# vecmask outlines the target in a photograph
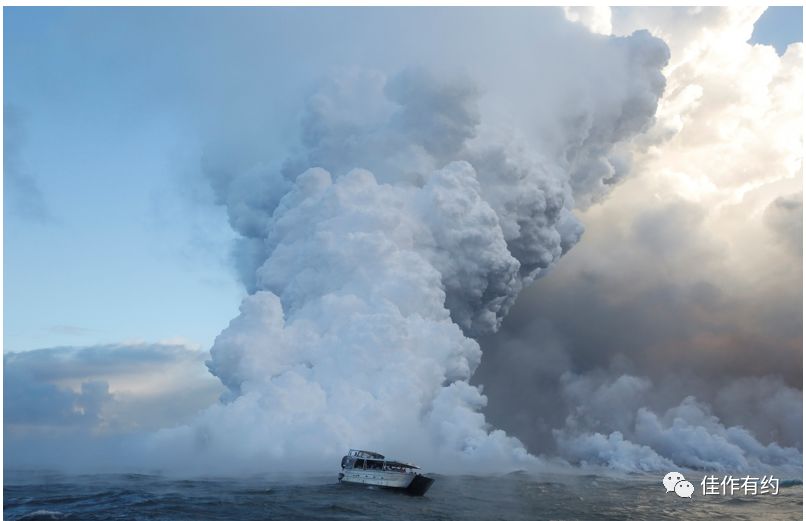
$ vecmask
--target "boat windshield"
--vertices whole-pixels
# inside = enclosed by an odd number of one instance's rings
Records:
[[[383,460],[384,456],[378,453],[363,450],[359,450],[351,449],[348,454],[353,457],[370,459]]]
[[[417,466],[405,463],[394,461],[386,461],[385,465],[387,468],[404,470],[411,469],[420,469]]]

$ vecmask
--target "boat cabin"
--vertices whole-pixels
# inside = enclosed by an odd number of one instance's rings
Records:
[[[420,468],[414,465],[385,459],[383,455],[371,451],[350,449],[347,456],[342,459],[341,465],[343,469],[366,470],[374,470],[398,472],[407,472]]]

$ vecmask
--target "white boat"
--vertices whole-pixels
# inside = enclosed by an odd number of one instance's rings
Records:
[[[412,495],[423,496],[435,480],[418,473],[419,467],[411,464],[388,460],[382,455],[372,451],[350,449],[347,455],[342,458],[341,466],[342,470],[339,474],[339,482],[381,487],[403,491]]]

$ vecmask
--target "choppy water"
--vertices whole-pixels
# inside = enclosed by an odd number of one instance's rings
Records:
[[[256,520],[279,519],[308,520],[529,520],[680,519],[781,520],[802,519],[803,489],[799,481],[781,488],[778,496],[732,497],[702,496],[687,500],[665,492],[659,480],[645,478],[617,479],[599,476],[534,476],[518,473],[495,477],[431,475],[438,480],[425,497],[411,497],[385,490],[338,484],[334,476],[294,476],[286,482],[267,476],[238,479],[207,479],[179,480],[142,474],[68,476],[59,474],[5,471],[4,476],[4,518],[10,520],[203,520]]]

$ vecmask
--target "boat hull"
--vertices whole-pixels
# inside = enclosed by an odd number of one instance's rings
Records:
[[[434,479],[418,474],[417,474],[410,484],[405,490],[407,494],[415,496],[422,496],[429,490],[431,486],[434,482]]]
[[[410,495],[419,496],[423,496],[435,481],[431,478],[426,477],[418,474],[377,471],[356,471],[347,469],[338,475],[340,483],[359,485],[372,486],[406,493]]]

